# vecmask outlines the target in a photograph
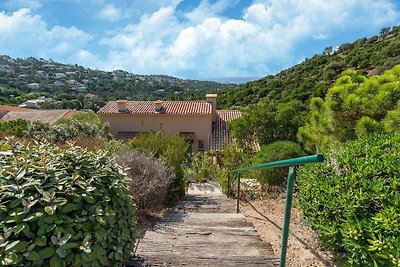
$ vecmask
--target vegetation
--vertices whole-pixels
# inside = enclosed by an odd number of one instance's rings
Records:
[[[50,144],[28,144],[8,139],[0,141],[0,265],[37,266],[111,266],[122,265],[132,250],[135,242],[135,208],[128,190],[129,182],[118,165],[100,151],[96,153],[85,151],[73,146],[65,150]]]
[[[334,86],[330,88],[324,100],[320,98],[312,98],[310,106],[311,111],[308,116],[306,125],[299,129],[298,139],[302,141],[309,150],[316,150],[320,151],[327,148],[332,147],[340,143],[375,132],[400,132],[398,104],[400,100],[400,64],[392,69],[387,71],[381,75],[373,76],[369,78],[359,75],[354,71],[348,70],[342,73],[341,77],[336,81]]]
[[[24,59],[19,58],[15,59],[8,56],[0,56],[0,104],[17,105],[29,100],[45,97],[44,102],[38,103],[43,108],[91,109],[96,111],[105,105],[107,101],[119,99],[146,100],[166,99],[175,100],[204,98],[206,92],[215,91],[226,87],[229,85],[208,81],[186,80],[160,75],[136,75],[120,70],[109,72],[89,69],[76,65],[67,65],[58,63],[51,60],[39,59],[31,57]],[[40,88],[31,88],[31,83],[38,83]]]
[[[309,105],[315,105],[315,99],[324,99],[329,89],[337,83],[346,82],[339,78],[350,73],[360,79],[361,76],[368,76],[380,74],[400,63],[400,56],[392,51],[400,51],[400,26],[396,26],[389,30],[382,31],[380,35],[369,38],[363,38],[351,44],[342,44],[337,50],[327,49],[321,54],[306,60],[302,63],[272,76],[268,76],[262,79],[220,91],[218,99],[218,106],[222,108],[236,107],[241,106],[243,113],[242,117],[231,124],[232,132],[242,146],[256,142],[262,145],[281,140],[297,141],[296,135],[299,128],[305,125],[304,117],[310,112]],[[364,119],[360,123],[360,132],[366,127],[374,127],[369,120]],[[354,80],[353,85],[361,81]],[[393,110],[393,105],[388,107]],[[354,71],[344,71],[350,69]]]
[[[332,150],[326,155],[330,155],[326,164],[307,165],[300,169],[296,182],[299,190],[299,203],[306,217],[313,227],[319,231],[326,245],[333,251],[344,253],[344,259],[349,266],[399,266],[400,260],[400,136],[384,134],[374,134],[347,143],[336,150]]]
[[[169,191],[175,179],[175,177],[169,167],[157,160],[131,149],[125,149],[120,152],[116,158],[116,162],[123,166],[126,170],[126,172],[130,179],[130,192],[134,200],[138,210],[139,215],[145,215],[152,212],[161,210],[167,203],[167,199]]]
[[[275,141],[282,140],[287,140],[296,141],[297,129],[304,124],[304,118],[306,114],[303,104],[300,101],[294,100],[288,103],[280,103],[273,101],[262,103],[257,106],[251,105],[244,109],[242,117],[231,122],[232,133],[242,146],[247,146],[255,143],[262,144],[268,144]]]
[[[109,132],[109,125],[101,123],[97,115],[92,111],[87,111],[76,115],[71,119],[65,119],[58,122],[57,124],[51,125],[37,121],[38,122],[31,122],[21,119],[10,121],[0,122],[0,134],[4,136],[8,136],[10,135],[38,140],[45,140],[51,143],[55,143],[62,144],[68,141],[77,141],[82,145],[91,148],[96,144],[100,146],[102,142],[113,138]],[[88,142],[90,139],[92,143]]]
[[[206,152],[202,153],[203,152],[199,152],[192,155],[192,168],[191,168],[189,173],[192,177],[195,182],[202,182],[216,179],[217,171],[217,166],[213,164],[213,160],[211,156]]]
[[[0,121],[0,134],[4,136],[13,135],[19,137],[21,137],[25,135],[29,124],[29,122],[25,120],[21,119],[16,119],[18,120],[6,121]]]
[[[127,148],[132,148],[140,152],[160,160],[173,169],[175,179],[169,191],[169,199],[177,199],[185,195],[186,185],[186,181],[184,171],[184,165],[188,156],[188,143],[183,139],[177,136],[167,136],[160,132],[154,133],[142,134],[127,143]]]
[[[217,170],[217,179],[221,187],[224,194],[226,194],[228,190],[227,176],[227,172],[233,170],[237,168],[244,167],[250,165],[253,155],[251,150],[244,149],[243,147],[236,142],[234,142],[219,153],[219,167]],[[231,184],[231,188],[230,192],[233,193],[234,190],[231,190],[237,185],[236,180],[232,175]],[[245,176],[242,178],[254,178]],[[245,175],[249,175],[249,173],[245,173]]]
[[[299,144],[291,141],[277,141],[267,145],[263,146],[256,154],[253,160],[253,164],[259,164],[271,162],[291,158],[300,157],[306,155]],[[280,186],[285,185],[288,172],[287,167],[282,167],[280,168],[271,168],[265,169],[258,171],[256,176],[261,184],[265,186]]]
[[[259,80],[231,87],[218,92],[218,106],[226,108],[234,106],[246,106],[252,104],[264,103],[270,101],[276,101],[280,103],[286,103],[295,100],[307,103],[312,97],[324,97],[327,91],[344,70],[349,69],[357,70],[361,75],[375,75],[380,74],[396,65],[400,63],[400,26],[395,26],[380,32],[380,36],[374,36],[370,38],[363,38],[351,43],[344,43],[336,50],[331,47],[326,48],[322,53],[314,56],[297,65],[282,71],[275,75],[270,75]]]

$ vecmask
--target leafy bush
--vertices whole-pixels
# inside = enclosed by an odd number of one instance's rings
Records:
[[[0,133],[2,133],[5,135],[13,135],[15,136],[20,137],[24,136],[25,133],[29,123],[28,121],[21,119],[16,119],[16,120],[0,122]]]
[[[111,138],[108,125],[99,123],[89,122],[74,119],[72,120],[65,120],[64,122],[51,126],[48,124],[40,122],[33,122],[28,126],[26,134],[28,137],[32,137],[40,139],[44,139],[52,143],[62,143],[80,137],[91,139],[100,139],[107,140]]]
[[[20,141],[2,140],[0,144],[0,265],[37,266],[109,266],[122,265],[133,249],[135,238],[135,208],[128,189],[128,180],[119,167],[100,151],[96,153],[84,151],[78,147],[71,147],[65,150],[49,144],[27,144]]]
[[[263,146],[256,154],[253,160],[253,164],[260,164],[291,158],[299,157],[305,155],[300,145],[294,142],[290,141],[276,141],[276,142]],[[288,167],[282,167],[280,168],[270,168],[261,170],[257,172],[259,174],[257,175],[259,182],[263,185],[268,185],[272,186],[279,185],[283,185],[286,180],[288,172]]]
[[[250,165],[252,156],[251,152],[241,146],[237,142],[233,142],[218,154],[219,168],[217,168],[217,179],[221,187],[224,194],[226,194],[228,189],[228,184],[227,180],[228,172],[232,170]],[[233,189],[236,185],[236,180],[234,174],[231,177],[231,189],[230,191],[233,196],[234,191]],[[247,172],[242,174],[242,178],[252,178],[251,173]]]
[[[157,133],[151,133],[143,134],[133,139],[127,143],[127,147],[133,148],[138,151],[157,159],[159,159],[164,162],[173,169],[175,175],[175,179],[169,193],[169,199],[176,199],[185,195],[186,183],[184,172],[184,163],[186,162],[188,154],[188,143],[183,139],[176,136],[168,136],[159,132]]]
[[[297,129],[304,124],[304,120],[306,113],[306,106],[300,101],[294,100],[286,103],[280,103],[276,101],[261,102],[256,105],[252,105],[243,110],[243,113],[241,117],[231,122],[230,125],[234,137],[239,141],[242,146],[255,143],[262,144],[267,144],[279,140],[296,140]]]
[[[306,217],[313,227],[319,231],[327,247],[336,252],[345,253],[346,263],[350,266],[399,266],[400,262],[400,136],[383,134],[375,134],[347,143],[336,152],[332,150],[326,164],[318,164],[308,165],[300,168],[296,182],[299,190],[299,203]]]
[[[192,175],[195,182],[201,182],[215,179],[217,174],[217,166],[213,163],[213,159],[207,152],[203,153],[199,152],[192,155],[192,168],[189,170]]]
[[[148,213],[148,212],[160,210],[166,203],[169,190],[175,178],[170,169],[166,165],[161,162],[136,151],[131,149],[120,152],[116,158],[116,162],[128,169],[126,171],[131,180],[130,185],[130,191],[134,199],[140,214]]]

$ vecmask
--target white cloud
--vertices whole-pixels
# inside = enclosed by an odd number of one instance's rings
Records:
[[[399,11],[387,0],[339,0],[335,1],[313,0],[279,0],[255,1],[245,10],[242,19],[228,19],[221,15],[229,5],[229,1],[221,0],[213,3],[203,0],[198,7],[184,15],[189,21],[178,21],[174,7],[162,7],[153,13],[143,16],[138,23],[129,25],[113,35],[102,39],[101,44],[108,46],[109,52],[106,60],[108,68],[122,68],[139,73],[166,73],[179,76],[206,77],[245,76],[260,76],[276,70],[277,66],[287,66],[295,63],[299,60],[294,56],[297,46],[307,42],[324,40],[341,35],[344,31],[353,32],[366,27],[375,29],[398,21]]]
[[[221,13],[223,12],[229,7],[233,6],[237,4],[238,0],[233,1],[231,0],[221,0],[214,2],[216,3],[211,3],[207,0],[202,0],[199,5],[199,6],[184,15],[190,22],[196,24],[201,23],[205,20],[212,17],[220,17]]]
[[[99,13],[99,17],[110,21],[117,21],[123,18],[124,17],[122,12],[121,9],[117,8],[112,4],[108,4],[102,8]]]
[[[299,47],[320,42],[332,42],[342,35],[368,29],[372,32],[378,32],[381,27],[398,23],[400,16],[399,11],[390,0],[338,0],[334,1],[316,0],[254,0],[242,13],[243,17],[234,19],[225,17],[225,12],[239,1],[219,0],[201,0],[199,5],[186,13],[178,9],[182,0],[134,0],[130,1],[88,0],[72,0],[99,6],[96,16],[105,20],[100,23],[117,22],[119,26],[111,31],[109,27],[93,36],[75,27],[48,26],[41,16],[35,15],[28,9],[21,9],[13,13],[0,13],[0,52],[12,55],[20,51],[26,51],[26,56],[50,57],[56,59],[65,59],[71,62],[102,69],[124,69],[135,73],[150,74],[166,74],[191,78],[229,77],[240,76],[261,76],[276,71],[283,66],[289,66],[299,62],[299,58],[309,55],[299,55]],[[106,51],[104,55],[96,54],[89,47],[95,37],[98,51]],[[21,3],[41,4],[40,0],[16,0]],[[129,24],[121,24],[129,20]]]
[[[60,26],[55,26],[50,29],[40,16],[31,14],[29,9],[24,8],[9,14],[0,11],[0,53],[12,55],[23,52],[26,56],[37,56],[51,58],[49,57],[59,58],[66,55],[74,53],[84,47],[92,37],[88,34],[74,27],[67,28]]]

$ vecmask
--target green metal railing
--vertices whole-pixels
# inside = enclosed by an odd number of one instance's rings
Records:
[[[309,156],[289,159],[267,163],[241,168],[236,169],[228,172],[228,184],[227,197],[231,196],[231,173],[237,173],[237,201],[236,205],[237,213],[241,212],[239,206],[240,202],[240,176],[241,172],[251,170],[267,168],[282,167],[289,167],[287,183],[284,217],[282,236],[282,242],[280,260],[280,267],[284,267],[286,262],[286,257],[288,237],[289,228],[292,202],[294,181],[296,174],[296,166],[311,163],[318,163],[324,161],[324,156],[320,154]]]

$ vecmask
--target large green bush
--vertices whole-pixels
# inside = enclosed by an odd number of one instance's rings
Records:
[[[305,155],[300,145],[294,142],[290,141],[277,141],[270,144],[263,146],[256,154],[253,160],[253,164],[259,164],[282,160],[292,158],[299,157]],[[259,171],[257,177],[259,181],[262,185],[283,185],[286,180],[288,172],[288,167],[281,167],[279,168],[270,168]]]
[[[399,110],[395,108],[400,106],[400,65],[397,65],[383,74],[367,78],[352,70],[347,70],[343,72],[341,76],[329,90],[324,99],[320,98],[315,98],[311,99],[310,110],[304,127],[299,128],[298,135],[298,139],[304,144],[307,149],[314,151],[322,151],[328,148],[332,148],[344,142],[373,133],[391,133],[400,132],[399,119]]]
[[[67,141],[71,141],[77,138],[98,139],[107,140],[112,138],[109,132],[109,126],[106,124],[97,123],[89,121],[84,121],[76,119],[71,120],[65,120],[59,124],[51,125],[46,123],[38,122],[33,122],[28,125],[26,132],[26,136],[43,140],[46,140],[52,143],[62,143]]]
[[[345,260],[348,266],[400,266],[400,136],[383,134],[375,134],[347,143],[337,151],[331,151],[326,164],[318,164],[308,165],[300,168],[296,182],[299,190],[299,203],[307,219],[315,229],[319,230],[323,240],[327,247],[334,251],[345,254]]]
[[[146,154],[161,160],[174,170],[175,178],[174,182],[170,189],[169,196],[170,199],[176,199],[185,195],[186,181],[184,171],[184,165],[188,157],[188,143],[183,139],[177,136],[167,136],[160,132],[155,133],[148,133],[140,135],[128,142],[127,147],[133,148],[138,151]]]
[[[25,135],[29,122],[25,120],[21,119],[16,119],[16,120],[0,122],[0,134],[7,136],[8,135],[14,135],[18,137],[21,137]]]
[[[0,143],[0,265],[35,266],[121,266],[132,250],[134,245],[136,231],[134,227],[135,221],[135,207],[128,189],[129,182],[119,166],[112,161],[100,151],[96,153],[84,151],[78,147],[71,147],[65,150],[49,144],[27,144],[19,141],[3,140]]]

